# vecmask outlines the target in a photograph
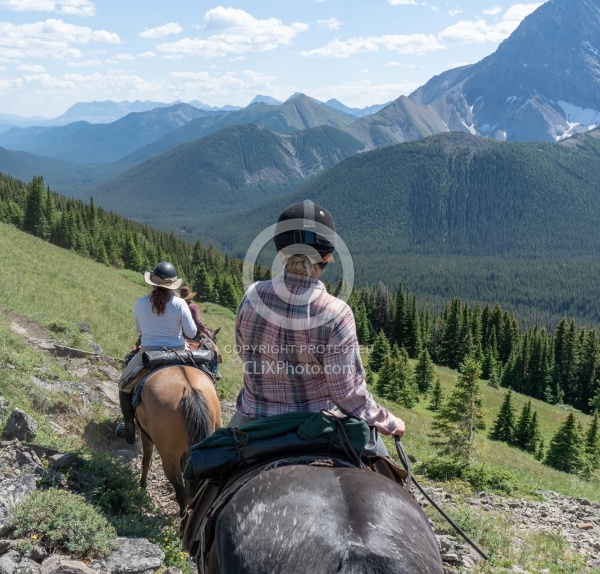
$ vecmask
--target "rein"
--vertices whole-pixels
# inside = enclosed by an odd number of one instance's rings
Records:
[[[490,559],[465,533],[440,507],[425,491],[412,475],[411,470],[411,464],[403,445],[399,437],[395,437],[395,444],[398,455],[402,464],[408,473],[407,488],[410,488],[411,480],[426,499],[462,537],[465,541],[469,543],[476,552],[486,560]]]

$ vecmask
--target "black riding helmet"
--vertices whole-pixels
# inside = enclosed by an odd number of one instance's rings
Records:
[[[152,274],[161,278],[162,279],[176,278],[177,274],[174,265],[166,261],[164,261],[157,264],[153,270]]]
[[[305,253],[300,246],[305,245],[310,247],[317,251],[321,257],[334,251],[336,238],[335,224],[333,218],[327,209],[309,200],[305,200],[289,206],[281,214],[278,220],[275,231],[274,242],[278,252],[298,245],[296,253]]]
[[[164,261],[157,264],[151,272],[144,272],[144,278],[146,283],[153,286],[165,288],[171,290],[175,290],[179,288],[182,282],[182,278],[178,278],[175,267],[170,262]]]

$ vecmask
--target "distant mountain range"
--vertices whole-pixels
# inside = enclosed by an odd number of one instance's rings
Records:
[[[542,235],[541,221],[565,232],[554,237],[560,244],[577,246],[585,237],[544,218],[542,208],[527,207],[528,218],[513,221],[514,211],[503,212],[505,205],[518,206],[522,200],[545,202],[556,193],[567,203],[590,189],[585,182],[596,182],[586,165],[594,165],[595,138],[571,146],[548,145],[591,130],[600,119],[600,51],[600,8],[595,0],[549,0],[528,16],[498,50],[479,63],[448,71],[435,77],[409,96],[402,96],[385,106],[355,111],[334,99],[324,103],[299,93],[282,102],[260,94],[246,108],[209,110],[190,104],[161,105],[103,124],[76,122],[65,125],[10,129],[0,135],[0,170],[25,180],[38,173],[57,191],[82,198],[93,196],[97,204],[163,228],[184,229],[189,234],[212,232],[222,246],[238,249],[244,241],[240,233],[249,226],[246,211],[264,204],[252,217],[275,213],[298,187],[309,184],[298,193],[311,193],[337,208],[352,205],[352,220],[362,225],[364,213],[372,224],[378,216],[384,223],[377,228],[386,237],[388,254],[407,246],[413,250],[447,248],[462,253],[491,253],[495,248],[524,256],[528,241]],[[461,200],[466,189],[472,198],[485,197],[485,204],[513,222],[507,226],[486,216],[485,211],[439,211],[437,218],[422,220],[409,215],[404,202],[430,201],[433,207]],[[491,146],[495,139],[511,143],[527,141],[549,144],[520,148]],[[586,195],[582,221],[598,210]],[[469,186],[482,180],[497,196]],[[553,180],[564,182],[570,196],[553,188]],[[544,253],[559,249],[550,235]],[[396,191],[397,197],[379,189],[380,181]],[[456,165],[470,175],[468,180],[459,179]],[[518,221],[539,233],[516,229]],[[323,174],[316,184],[319,188],[310,187],[310,180]],[[492,156],[499,172],[484,160]],[[458,157],[446,150],[461,149]],[[521,190],[521,197],[511,195],[514,189]],[[475,241],[484,234],[487,244]],[[346,183],[334,186],[330,178]],[[390,230],[402,230],[397,237]],[[232,212],[241,209],[238,219]],[[374,162],[371,168],[364,158]]]
[[[0,113],[0,133],[14,127],[51,126],[62,126],[77,122],[86,122],[94,124],[106,124],[114,122],[132,113],[139,113],[184,103],[179,101],[169,103],[137,100],[133,102],[125,101],[117,102],[109,100],[105,101],[81,102],[72,105],[63,115],[51,119],[39,116],[29,117]],[[326,101],[326,105],[353,118],[358,118],[375,113],[387,104],[373,105],[362,109],[349,107],[334,99]],[[242,106],[225,105],[221,107],[208,105],[199,100],[192,100],[187,104],[201,110],[216,112],[228,112],[240,110]],[[268,95],[259,95],[253,98],[249,105],[260,103],[271,105],[279,105],[284,103]],[[294,94],[287,99],[291,99],[300,94]]]

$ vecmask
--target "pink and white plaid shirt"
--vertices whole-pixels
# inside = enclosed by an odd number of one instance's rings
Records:
[[[366,388],[365,373],[360,356],[353,312],[346,303],[328,293],[320,280],[283,272],[272,280],[254,283],[248,288],[238,308],[236,320],[236,349],[243,363],[244,386],[237,399],[237,408],[245,417],[258,418],[290,412],[327,410],[359,417],[385,434],[391,434],[398,426],[398,419],[384,408],[378,405]]]

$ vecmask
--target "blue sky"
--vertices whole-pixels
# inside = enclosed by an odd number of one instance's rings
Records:
[[[0,112],[24,116],[57,117],[75,102],[110,100],[148,100],[164,102],[199,100],[211,106],[246,105],[259,93],[284,100],[298,91],[323,101],[334,98],[349,106],[358,108],[384,103],[411,92],[435,75],[454,67],[476,62],[495,51],[500,42],[509,36],[523,18],[543,3],[500,0],[234,0],[224,3],[190,0],[0,0]]]

